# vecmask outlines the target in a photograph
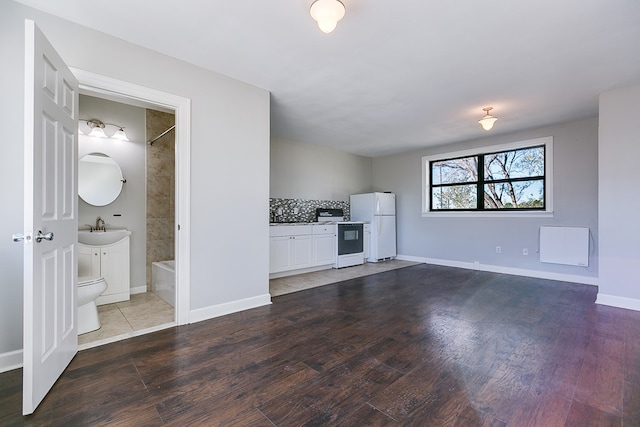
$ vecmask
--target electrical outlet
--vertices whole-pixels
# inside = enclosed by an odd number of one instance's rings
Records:
[[[529,252],[528,253],[528,248],[523,248],[522,252],[524,256],[527,256]]]
[[[501,254],[501,248],[500,246],[496,246],[496,252],[497,254]]]

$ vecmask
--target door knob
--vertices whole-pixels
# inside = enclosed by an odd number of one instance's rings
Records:
[[[54,233],[52,232],[48,232],[50,233],[43,234],[41,230],[39,230],[38,233],[35,238],[36,242],[40,243],[43,239],[44,240],[52,241],[54,237]]]

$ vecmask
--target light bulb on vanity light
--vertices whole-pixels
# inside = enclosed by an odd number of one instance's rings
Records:
[[[91,132],[88,135],[93,137],[108,138],[108,137],[104,131],[105,125],[104,123],[99,120],[95,119],[92,119],[87,121],[87,125],[91,128]]]
[[[111,138],[123,141],[129,141],[129,140],[125,132],[123,127],[120,127]]]

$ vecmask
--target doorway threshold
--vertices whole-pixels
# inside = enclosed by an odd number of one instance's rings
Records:
[[[90,342],[82,344],[79,344],[78,349],[80,351],[100,346],[127,339],[158,331],[165,329],[171,328],[177,326],[177,322],[170,322],[143,329],[137,330],[114,336]]]

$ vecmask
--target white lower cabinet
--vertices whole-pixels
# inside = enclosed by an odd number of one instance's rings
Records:
[[[305,268],[312,265],[312,236],[308,235],[298,235],[296,236],[291,236],[290,242],[291,254],[290,252],[291,266],[294,269]]]
[[[297,226],[276,226],[270,227],[270,267],[269,271],[271,274],[333,264],[335,255],[335,225],[299,225]]]
[[[370,224],[364,224],[363,229],[363,253],[364,261],[366,262],[369,257],[370,251],[370,245],[371,237]]]
[[[269,256],[270,256],[269,269],[270,273],[284,271],[288,270],[290,266],[290,236],[279,236],[275,237],[270,237]]]
[[[96,299],[96,304],[99,305],[129,300],[130,296],[130,249],[129,236],[111,245],[100,246],[91,246],[78,243],[78,277],[104,277],[108,287],[102,295]]]
[[[336,247],[336,225],[313,225],[313,249],[314,257],[313,262],[314,266],[318,266],[332,264],[335,262]]]

